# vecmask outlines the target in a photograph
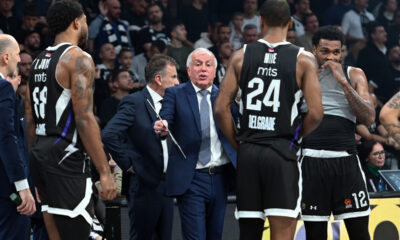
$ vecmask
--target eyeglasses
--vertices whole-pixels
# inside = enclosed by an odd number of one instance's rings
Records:
[[[372,155],[375,156],[379,156],[384,155],[387,153],[385,151],[382,151],[378,152],[373,152]]]

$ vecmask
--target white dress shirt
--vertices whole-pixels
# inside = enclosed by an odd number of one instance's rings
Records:
[[[29,185],[27,179],[21,179],[23,180],[16,181],[14,182],[16,189],[17,193],[18,192],[22,190],[30,188],[29,187]],[[1,73],[0,72],[0,77],[4,79],[5,79],[4,75]]]
[[[163,99],[163,97],[161,96],[147,85],[146,86],[147,90],[148,90],[153,101],[155,110],[157,110],[156,111],[158,115],[162,107],[162,103],[161,102]],[[167,168],[168,162],[168,148],[166,138],[165,140],[161,140],[161,141],[163,152],[164,167],[163,172],[165,173]]]
[[[203,165],[199,162],[197,162],[196,169],[207,168],[205,167],[216,166],[220,166],[229,163],[229,162],[228,158],[223,149],[220,140],[219,140],[213,116],[213,109],[211,103],[211,98],[212,86],[211,86],[206,90],[210,93],[208,94],[207,95],[207,101],[209,106],[210,112],[209,110],[210,116],[210,138],[211,156],[211,160],[205,165]],[[203,97],[200,92],[202,90],[192,83],[193,86],[195,90],[198,102],[199,112],[200,110],[200,103]]]

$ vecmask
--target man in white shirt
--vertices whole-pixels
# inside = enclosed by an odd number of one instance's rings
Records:
[[[354,8],[347,12],[343,17],[341,25],[346,38],[346,41],[349,45],[358,41],[365,40],[365,36],[366,27],[368,23],[375,20],[374,16],[366,10],[368,4],[368,0],[354,0]]]

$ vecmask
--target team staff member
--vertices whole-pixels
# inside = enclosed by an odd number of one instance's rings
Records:
[[[324,109],[324,117],[319,127],[302,141],[302,162],[303,186],[302,217],[305,223],[306,239],[327,239],[327,223],[332,212],[336,220],[344,220],[350,239],[369,239],[368,224],[370,210],[369,205],[369,199],[364,176],[356,153],[355,128],[356,119],[361,123],[367,126],[371,125],[375,119],[375,111],[368,89],[366,77],[361,69],[341,66],[341,49],[344,42],[344,34],[334,26],[321,27],[313,36],[313,53],[316,57],[321,70],[319,77],[322,93],[322,101]]]
[[[28,143],[33,143],[31,149],[31,172],[42,206],[43,215],[47,231],[50,239],[59,239],[84,240],[88,239],[92,222],[92,185],[89,169],[89,156],[98,170],[103,191],[100,194],[103,199],[110,200],[116,196],[116,189],[103,148],[101,141],[99,128],[93,113],[93,85],[95,70],[93,62],[89,54],[83,51],[87,40],[87,23],[81,5],[75,1],[67,0],[55,1],[49,9],[47,15],[47,21],[50,29],[55,35],[54,45],[47,48],[36,58],[31,67],[30,80],[25,104],[27,121]]]
[[[165,173],[168,163],[168,152],[166,140],[160,141],[159,137],[153,132],[153,123],[157,120],[156,113],[152,108],[153,105],[158,114],[160,110],[165,92],[168,87],[178,85],[177,64],[173,58],[161,55],[156,55],[151,58],[145,69],[147,84],[143,90],[125,97],[120,104],[116,114],[101,133],[105,145],[109,150],[116,161],[122,169],[131,172],[128,196],[128,205],[130,220],[130,240],[147,240],[157,239],[164,240],[170,240],[172,236],[173,208],[173,199],[164,196],[165,188]],[[129,137],[128,145],[124,145],[124,135]]]
[[[300,213],[301,175],[296,155],[298,138],[308,134],[318,126],[323,114],[320,89],[318,82],[316,61],[314,57],[303,49],[286,42],[287,31],[291,28],[292,21],[288,4],[284,1],[276,0],[270,0],[263,3],[260,11],[262,32],[264,37],[256,42],[246,45],[240,50],[234,53],[223,81],[221,85],[221,89],[215,105],[215,115],[224,133],[228,138],[238,149],[237,192],[237,211],[236,215],[239,219],[240,235],[241,240],[261,239],[263,233],[264,221],[267,216],[270,226],[270,239],[293,239],[297,220]],[[235,97],[239,88],[240,97],[240,128],[238,134],[235,133],[233,124],[229,118],[229,108]],[[311,109],[304,117],[302,122],[298,108],[303,94]]]
[[[28,160],[25,156],[23,147],[25,139],[23,128],[19,113],[19,103],[17,99],[16,92],[19,83],[15,81],[14,74],[17,73],[17,64],[20,60],[19,53],[19,46],[16,40],[12,36],[5,34],[0,34],[0,111],[2,115],[0,119],[0,214],[0,239],[7,239],[16,240],[26,238],[29,227],[29,217],[25,215],[32,215],[36,209],[34,200],[30,190],[27,179],[29,170],[28,165]],[[8,197],[14,192],[18,194],[22,201],[17,207]],[[7,77],[11,81],[6,81]]]
[[[164,121],[157,121],[154,127],[155,131],[161,131],[161,135],[167,135],[169,128],[173,135],[181,146],[186,159],[176,146],[172,147],[169,154],[169,160],[166,178],[166,194],[177,198],[182,224],[183,240],[198,239],[217,240],[222,239],[223,226],[226,207],[227,190],[230,178],[236,165],[236,153],[233,147],[223,135],[213,117],[213,104],[217,95],[218,89],[213,83],[216,72],[217,61],[213,53],[204,48],[198,48],[189,55],[187,61],[187,70],[190,81],[184,83],[166,90],[162,109],[160,114]]]

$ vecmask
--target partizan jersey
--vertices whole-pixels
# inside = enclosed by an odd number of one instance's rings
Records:
[[[300,105],[303,94],[299,88],[296,79],[296,68],[297,58],[303,49],[286,42],[272,44],[260,38],[257,42],[249,44],[244,47],[244,59],[239,83],[241,99],[239,104],[240,122],[240,127],[238,137],[239,142],[246,142],[262,144],[270,144],[279,139],[284,139],[292,145],[297,143],[301,122]]]
[[[47,151],[48,155],[54,158],[53,162],[49,163],[50,167],[63,168],[68,172],[86,172],[85,155],[83,145],[78,135],[75,122],[71,98],[71,90],[62,87],[56,77],[56,68],[60,58],[71,48],[77,47],[67,43],[63,43],[47,48],[33,61],[31,69],[29,85],[34,122],[36,125],[36,133],[38,140],[33,147],[36,151],[44,153]]]

